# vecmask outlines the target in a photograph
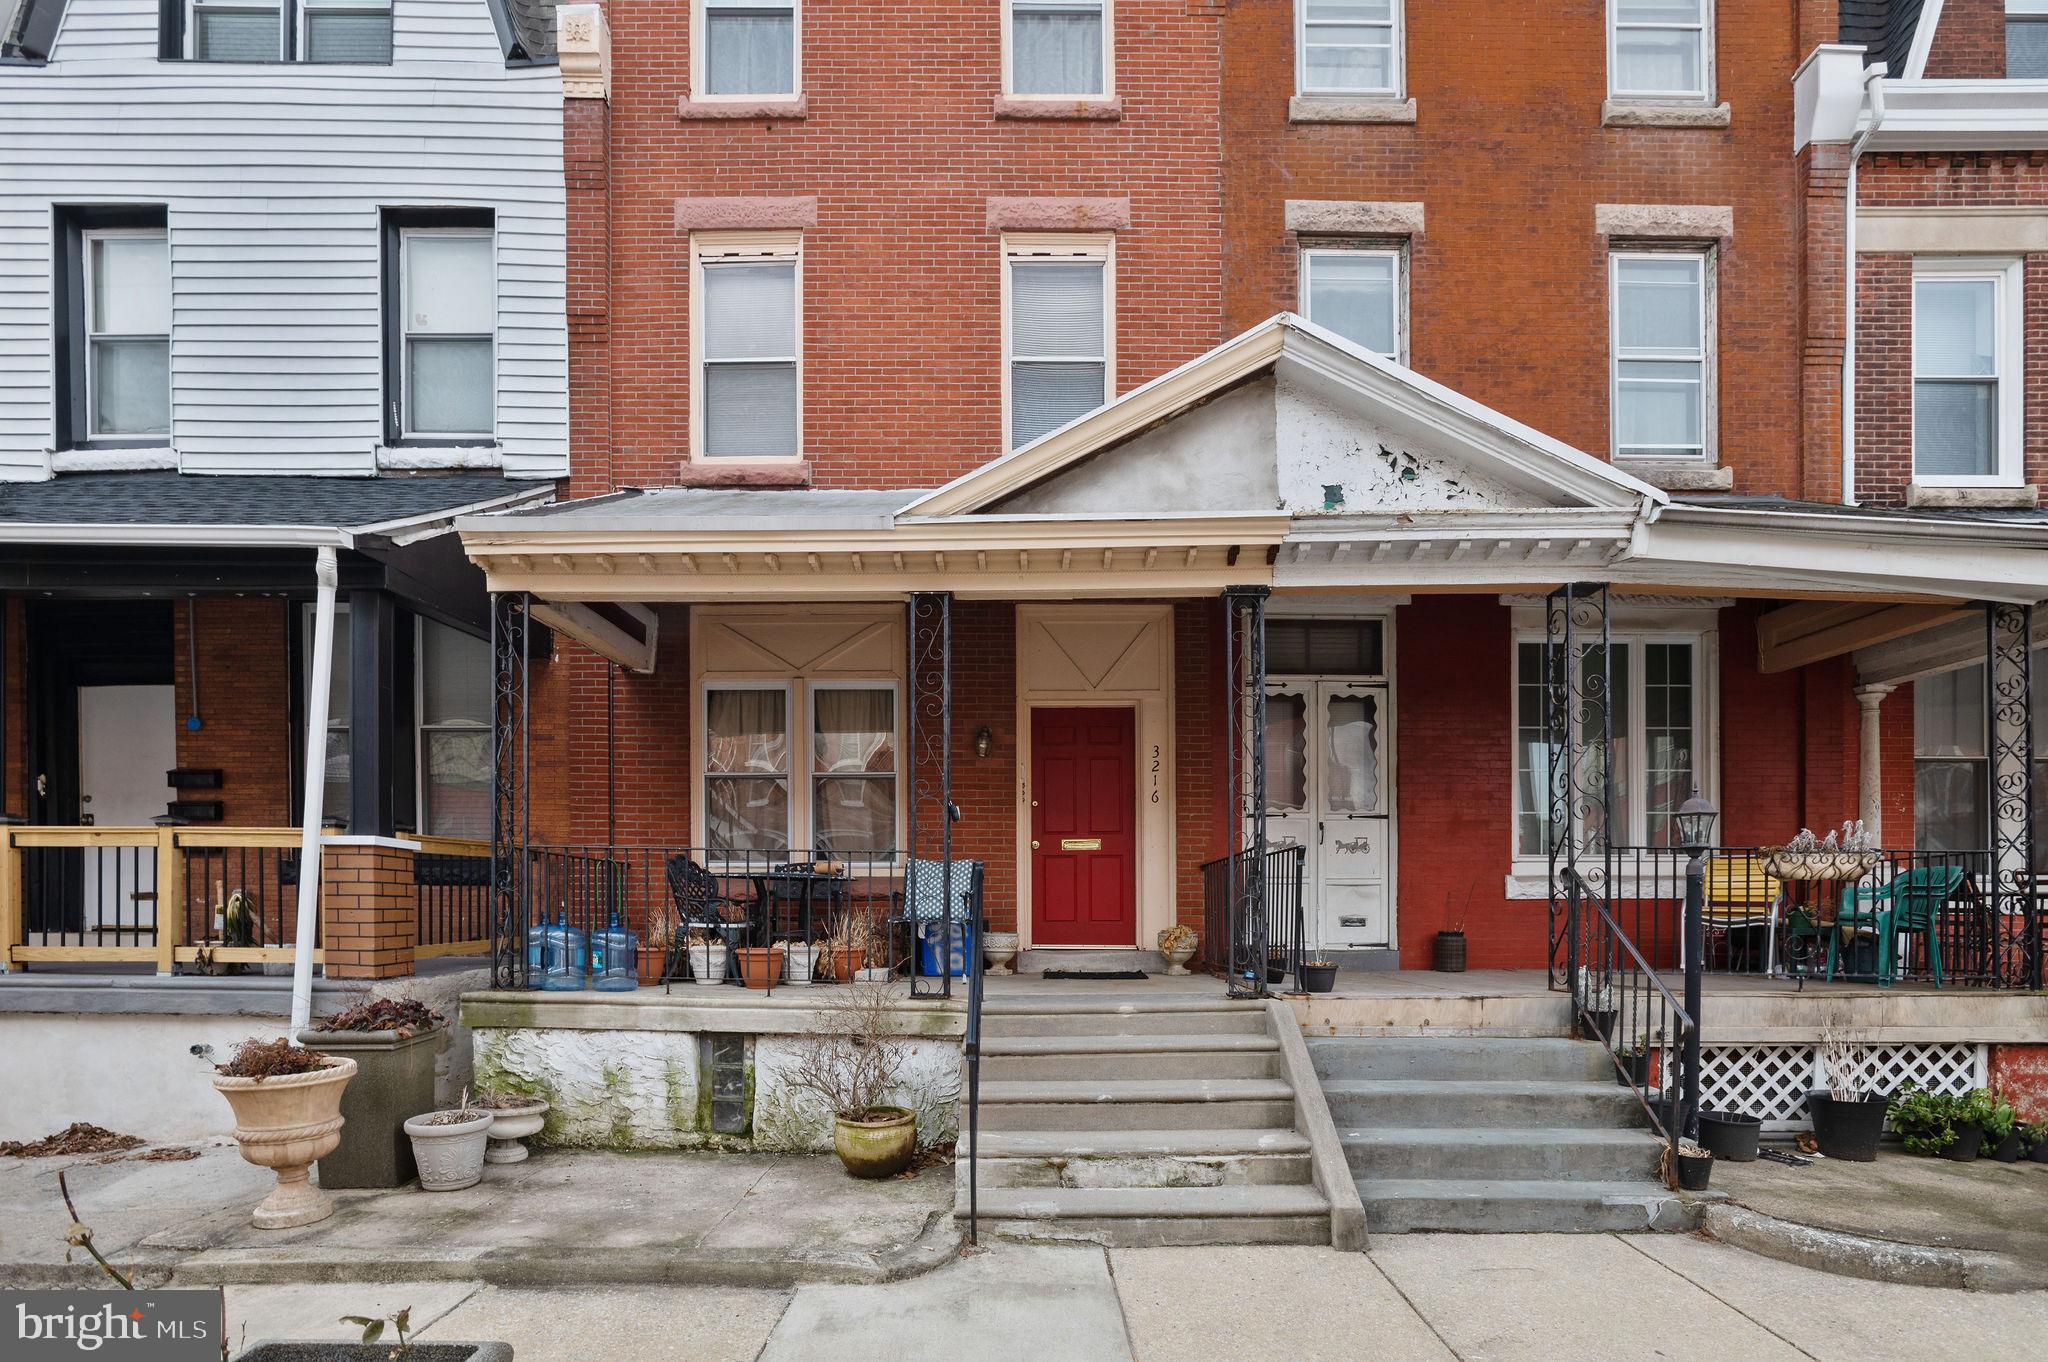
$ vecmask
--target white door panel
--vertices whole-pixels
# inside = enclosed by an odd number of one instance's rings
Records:
[[[1274,682],[1269,686],[1267,727],[1268,825],[1270,839],[1293,838],[1306,847],[1304,898],[1312,943],[1325,947],[1372,947],[1392,944],[1392,917],[1389,891],[1392,792],[1388,781],[1388,694],[1386,685],[1307,680]]]
[[[165,812],[174,794],[165,777],[176,764],[176,711],[174,687],[166,685],[92,685],[78,688],[80,807],[89,822],[102,827],[146,827]],[[153,853],[86,850],[83,865],[83,899],[87,932],[97,927],[152,928],[155,922],[156,867]]]

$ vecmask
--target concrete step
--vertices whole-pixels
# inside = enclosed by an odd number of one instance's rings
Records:
[[[1342,1080],[1325,1081],[1323,1088],[1332,1117],[1340,1128],[1373,1129],[1392,1127],[1542,1127],[1619,1128],[1646,1125],[1645,1114],[1632,1093],[1611,1082],[1570,1082],[1515,1080],[1432,1081],[1405,1079]]]
[[[1141,1008],[1108,1000],[1076,1000],[1075,1006],[1033,998],[1022,1004],[1010,999],[988,998],[983,1006],[984,1037],[1152,1035],[1227,1034],[1263,1034],[1266,1030],[1266,1011],[1258,1005],[1240,1006],[1205,997],[1170,1006],[1149,1004]]]
[[[1292,1125],[1294,1097],[1289,1083],[1275,1078],[1084,1079],[984,1081],[981,1088],[981,1120],[983,1131],[1090,1129],[1239,1129]]]
[[[1358,1185],[1371,1231],[1374,1235],[1424,1231],[1495,1232],[1502,1233],[1674,1231],[1693,1229],[1693,1212],[1661,1183],[1650,1181],[1577,1182],[1548,1180],[1361,1180]]]
[[[1158,951],[1127,948],[1092,949],[1067,947],[1063,948],[1032,948],[1021,951],[1012,964],[1018,975],[1037,975],[1046,970],[1086,970],[1112,972],[1143,971],[1155,977],[1163,976],[1165,969],[1164,959]],[[1093,986],[1112,988],[1122,981],[1104,980]],[[1092,986],[1083,981],[1070,981],[1075,988]]]
[[[988,1188],[979,1193],[978,1208],[982,1231],[1015,1238],[1086,1241],[1121,1247],[1222,1244],[1327,1244],[1330,1235],[1328,1201],[1311,1186],[1246,1185],[1156,1188]],[[964,1219],[967,1213],[966,1185],[956,1181],[955,1219]]]
[[[982,1132],[978,1173],[984,1187],[1159,1187],[1302,1184],[1312,1181],[1308,1140],[1289,1129],[1064,1131]],[[965,1142],[956,1165],[956,1177],[966,1178]]]
[[[982,1071],[985,1079],[1046,1079],[1091,1077],[1132,1078],[1210,1077],[1217,1078],[1255,1078],[1277,1076],[1279,1045],[1269,1034],[1212,1033],[1187,1035],[1161,1034],[1093,1036],[1003,1036],[984,1039]]]
[[[1602,1048],[1594,1043],[1550,1038],[1419,1037],[1311,1038],[1306,1045],[1318,1076],[1323,1079],[1530,1080],[1588,1081],[1611,1077],[1614,1066]]]
[[[1374,1127],[1339,1131],[1349,1166],[1364,1187],[1367,1179],[1551,1180],[1573,1182],[1609,1182],[1654,1177],[1664,1145],[1646,1130],[1560,1127]]]

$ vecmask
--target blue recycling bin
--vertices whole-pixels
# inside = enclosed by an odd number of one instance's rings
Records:
[[[977,924],[965,918],[952,920],[950,950],[946,938],[948,924],[944,921],[930,921],[917,923],[920,954],[920,973],[927,977],[939,977],[943,974],[963,978],[969,971],[974,951],[979,949]],[[942,971],[939,960],[942,953],[946,956],[946,968]]]

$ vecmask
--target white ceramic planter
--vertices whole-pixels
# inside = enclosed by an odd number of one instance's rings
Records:
[[[534,1099],[529,1105],[517,1108],[497,1108],[492,1111],[492,1122],[488,1131],[489,1143],[484,1157],[487,1163],[515,1163],[529,1158],[529,1150],[522,1140],[540,1132],[550,1104],[544,1099]]]
[[[453,1191],[473,1186],[481,1180],[486,1154],[486,1144],[496,1116],[490,1111],[481,1111],[470,1121],[444,1125],[430,1125],[425,1123],[433,1113],[408,1119],[404,1124],[404,1130],[411,1140],[422,1190]]]
[[[817,946],[792,943],[785,946],[785,979],[790,985],[815,983],[815,962],[819,953]]]
[[[870,982],[887,983],[893,978],[893,972],[887,967],[871,967],[863,967],[856,972],[856,980],[860,982]]]
[[[712,943],[693,943],[687,947],[692,972],[697,983],[704,984],[723,984],[726,976],[727,946],[722,942]]]
[[[990,932],[983,935],[983,946],[988,965],[987,974],[1005,976],[1012,974],[1011,964],[1021,947],[1021,935],[1014,932]]]

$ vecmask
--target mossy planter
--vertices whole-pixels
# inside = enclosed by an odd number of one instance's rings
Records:
[[[915,1152],[916,1120],[914,1111],[898,1107],[881,1107],[870,1113],[872,1119],[856,1121],[840,1118],[835,1120],[834,1147],[846,1171],[854,1178],[881,1179],[895,1176],[909,1167]]]
[[[343,1093],[339,1110],[345,1121],[338,1146],[318,1160],[319,1185],[329,1190],[401,1187],[414,1179],[417,1167],[402,1125],[407,1117],[434,1106],[436,1059],[448,1042],[449,1028],[438,1026],[407,1036],[395,1031],[329,1031],[315,1027],[299,1031],[297,1043],[322,1053],[352,1058],[358,1071]]]

